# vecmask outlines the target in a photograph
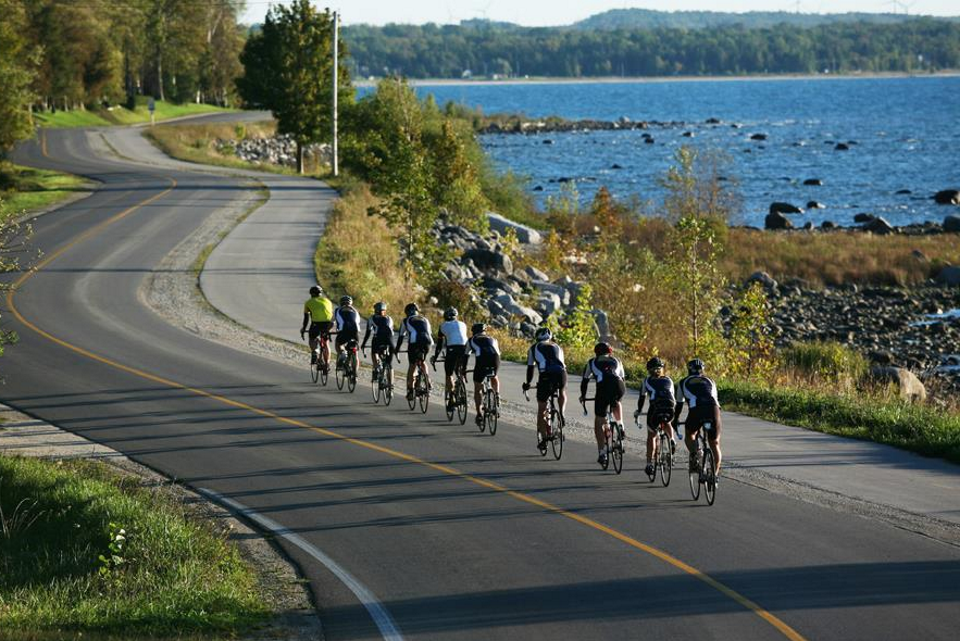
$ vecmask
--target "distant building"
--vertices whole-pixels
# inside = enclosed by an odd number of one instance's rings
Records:
[[[472,71],[469,69],[464,69],[461,75],[462,80],[463,79],[468,79],[472,78]]]

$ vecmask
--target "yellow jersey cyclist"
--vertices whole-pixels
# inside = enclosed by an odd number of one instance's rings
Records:
[[[309,289],[310,298],[305,302],[304,307],[302,325],[300,330],[301,340],[308,332],[311,355],[311,364],[317,364],[317,349],[319,341],[322,354],[322,362],[326,368],[329,362],[329,349],[328,345],[334,312],[334,305],[324,294],[321,286],[314,286]]]
[[[595,347],[595,357],[588,361],[581,379],[580,402],[584,403],[590,380],[596,380],[594,415],[595,436],[598,447],[598,464],[606,466],[608,457],[606,445],[611,429],[618,429],[619,438],[623,438],[621,401],[625,393],[625,373],[622,363],[614,357],[612,348],[607,342],[598,342]],[[611,425],[606,425],[606,415],[609,410],[614,419]]]
[[[704,374],[705,365],[701,359],[693,359],[688,364],[688,376],[681,380],[678,386],[678,402],[674,417],[678,421],[685,401],[689,404],[685,433],[685,443],[690,455],[690,471],[696,471],[696,435],[708,423],[710,427],[704,434],[715,459],[715,470],[718,481],[721,465],[720,439],[722,428],[716,384]]]
[[[483,381],[487,376],[491,376],[491,386],[498,399],[499,397],[499,383],[498,372],[500,365],[500,351],[497,339],[486,334],[486,326],[482,323],[476,323],[471,328],[471,337],[467,345],[467,359],[472,354],[475,358],[473,374],[473,379],[475,390],[474,398],[476,411],[476,421],[478,425],[482,424],[483,418],[481,410]]]
[[[404,309],[405,317],[401,324],[396,350],[398,353],[401,349],[404,339],[408,339],[409,345],[408,349],[407,400],[414,399],[413,380],[415,371],[418,365],[425,361],[430,348],[434,344],[429,320],[420,314],[418,306],[414,303],[410,303]],[[430,386],[430,381],[426,366],[424,369],[425,382]]]
[[[665,362],[658,357],[653,357],[646,364],[648,375],[644,380],[641,386],[637,409],[634,414],[634,418],[639,418],[648,396],[650,401],[646,419],[647,431],[647,443],[646,452],[647,462],[645,471],[648,475],[652,475],[654,470],[653,459],[655,444],[656,431],[661,423],[665,423],[667,435],[670,439],[672,454],[676,446],[676,439],[673,425],[676,406],[674,391],[674,383],[670,377],[665,374]]]
[[[453,410],[453,379],[454,373],[465,370],[466,362],[466,345],[468,340],[466,324],[458,318],[459,314],[456,308],[450,307],[444,311],[444,321],[439,327],[434,354],[431,360],[431,364],[435,365],[441,351],[445,348],[444,364],[445,384],[445,395],[447,411]]]

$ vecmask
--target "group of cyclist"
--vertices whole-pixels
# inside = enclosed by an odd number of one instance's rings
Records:
[[[429,322],[415,303],[408,304],[394,345],[394,324],[385,303],[377,302],[368,321],[360,349],[364,351],[371,338],[371,357],[375,367],[382,362],[388,364],[399,354],[405,339],[408,345],[407,398],[413,399],[415,371],[424,364],[433,348],[430,362],[435,366],[443,353],[446,403],[448,410],[453,406],[454,376],[466,374],[469,356],[475,357],[473,376],[477,422],[481,421],[482,382],[489,377],[494,391],[499,394],[500,349],[496,338],[487,333],[487,325],[474,323],[469,333],[456,308],[446,309],[435,339]],[[690,455],[690,469],[695,470],[696,437],[703,428],[719,474],[721,461],[720,438],[722,429],[716,385],[706,374],[703,360],[693,359],[687,365],[687,376],[676,384],[665,372],[665,362],[654,356],[646,363],[647,375],[643,381],[634,417],[638,422],[648,398],[647,425],[646,472],[652,476],[656,432],[662,425],[670,439],[671,449],[675,449],[679,419],[685,404],[689,406],[684,433],[684,442]],[[614,428],[623,439],[622,402],[626,390],[624,366],[607,342],[598,342],[582,374],[579,401],[584,405],[590,381],[595,381],[594,408],[594,430],[599,453],[597,462],[606,467],[607,443]],[[342,296],[336,309],[319,286],[313,286],[304,307],[301,337],[309,336],[312,365],[320,358],[321,367],[329,367],[328,339],[336,332],[335,348],[339,359],[357,358],[356,351],[347,349],[359,341],[359,315],[350,296]],[[526,379],[522,386],[524,392],[530,390],[536,373],[538,447],[543,449],[551,438],[547,407],[551,396],[556,396],[562,421],[566,405],[567,370],[562,347],[556,342],[549,328],[541,326],[536,330],[533,345],[528,349]]]

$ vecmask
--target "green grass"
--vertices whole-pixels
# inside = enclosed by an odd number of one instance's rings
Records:
[[[78,110],[36,113],[35,117],[40,126],[56,128],[86,127],[136,124],[150,122],[150,114],[145,106],[139,106],[133,111],[118,106],[111,110]],[[235,111],[211,105],[188,103],[178,105],[163,101],[156,101],[155,119],[159,121],[185,116],[216,112]]]
[[[0,220],[46,207],[61,201],[79,191],[85,191],[88,187],[88,182],[77,176],[48,170],[36,169],[15,165],[0,165],[0,173],[2,177],[0,184],[7,188],[0,190]]]
[[[944,458],[955,463],[960,463],[960,415],[944,411],[928,405],[912,404],[891,399],[879,399],[872,395],[846,396],[787,387],[770,388],[752,383],[724,381],[719,385],[720,403],[727,409],[770,420],[842,436],[874,441],[933,457]]]
[[[262,622],[267,616],[255,577],[236,551],[210,523],[189,519],[183,507],[162,491],[140,488],[138,479],[120,476],[102,463],[86,461],[57,462],[0,456],[0,503],[3,525],[0,529],[0,630],[16,630],[18,635],[69,631],[117,634],[126,637],[158,637],[213,633],[232,636]],[[121,549],[111,552],[110,541],[123,528],[126,539]]]

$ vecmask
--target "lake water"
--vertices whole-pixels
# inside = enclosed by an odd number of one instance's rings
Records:
[[[672,163],[674,153],[682,143],[722,152],[729,160],[724,172],[739,182],[743,223],[761,225],[772,201],[787,201],[802,207],[813,199],[827,206],[792,218],[797,225],[828,220],[848,226],[857,212],[880,214],[895,225],[941,219],[957,209],[933,204],[929,196],[942,189],[960,188],[960,77],[913,77],[903,78],[753,80],[593,83],[435,85],[416,88],[421,95],[433,94],[440,105],[450,100],[481,108],[486,113],[522,113],[533,118],[554,115],[572,119],[683,121],[684,125],[649,130],[656,144],[643,144],[640,131],[554,133],[534,135],[485,135],[480,140],[498,166],[531,178],[528,187],[539,201],[561,190],[560,178],[575,179],[581,198],[588,201],[602,184],[619,197],[637,196],[657,202],[663,198],[657,180]],[[835,151],[835,143],[853,141],[849,151]],[[823,186],[803,186],[804,179],[821,178]],[[768,135],[766,142],[749,140],[754,132]],[[704,124],[710,117],[722,120],[720,125]],[[906,188],[913,194],[895,194]]]

